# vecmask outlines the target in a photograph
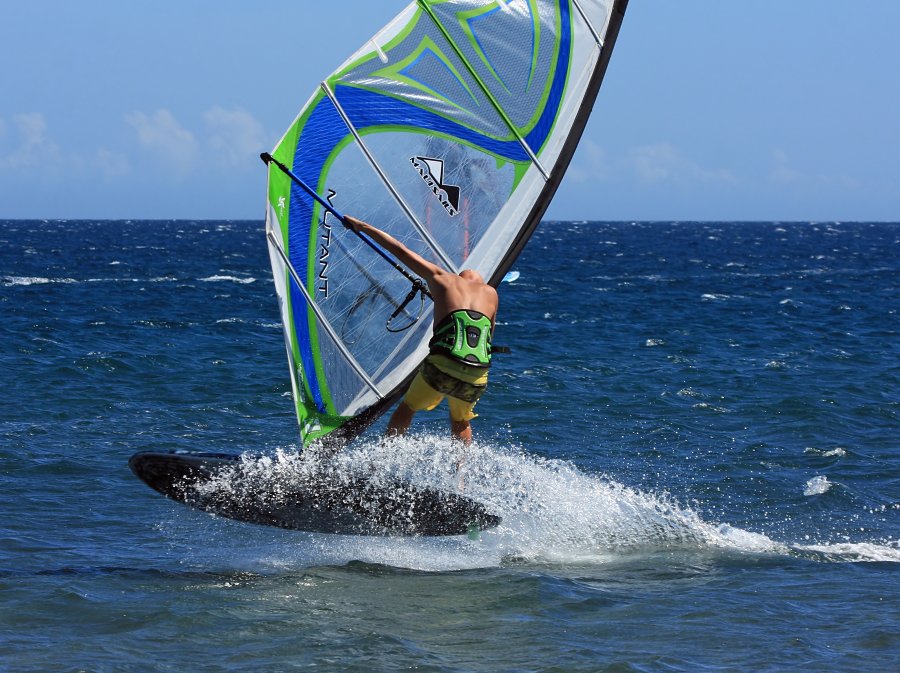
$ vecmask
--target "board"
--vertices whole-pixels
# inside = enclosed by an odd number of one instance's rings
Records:
[[[481,503],[459,495],[416,485],[396,479],[387,482],[323,471],[311,476],[289,480],[267,479],[245,473],[241,456],[227,453],[139,452],[129,459],[130,470],[150,487],[172,499],[209,513],[240,521],[300,531],[346,535],[395,536],[453,536],[496,527],[502,519],[488,512]]]

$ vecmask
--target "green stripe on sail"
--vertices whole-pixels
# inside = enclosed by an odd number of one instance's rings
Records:
[[[466,110],[462,106],[458,105],[435,90],[403,74],[402,70],[414,63],[427,51],[433,54],[443,63],[469,95],[473,102],[477,105],[477,100],[470,87],[464,80],[456,68],[431,37],[426,35],[416,49],[404,59],[394,64],[373,72],[372,75],[394,80],[424,92],[428,95],[441,100],[450,105],[460,110]],[[403,101],[408,100],[404,96]]]
[[[339,428],[351,419],[351,417],[323,414],[316,412],[311,412],[307,418],[301,421],[301,432],[304,447],[310,443],[322,438]]]
[[[285,282],[288,289],[287,295],[284,299],[287,311],[286,328],[289,332],[290,356],[300,399],[294,400],[299,423],[302,429],[306,420],[316,409],[307,401],[312,399],[312,392],[303,373],[295,324],[294,308],[290,291],[295,282],[289,271],[285,269]],[[278,215],[278,222],[284,247],[284,252],[289,258],[290,252],[290,211],[292,184],[291,178],[279,169],[270,165],[269,196],[270,205]],[[293,123],[272,153],[274,158],[288,166],[292,166],[295,149],[299,139],[302,127],[310,113],[308,109],[304,114]]]
[[[474,19],[500,9],[499,1],[482,7],[457,13],[457,20],[475,52],[496,81],[500,84],[507,93],[511,93],[508,88],[490,62],[474,34],[470,22]]]
[[[532,59],[528,81],[526,89],[530,89],[533,81],[534,75],[537,69],[538,58],[540,47],[541,38],[540,23],[540,14],[537,0],[529,0],[529,5],[531,9],[534,37],[534,42],[532,52]]]
[[[302,307],[295,307],[289,290],[285,298],[287,329],[289,333],[290,355],[300,398],[294,401],[304,445],[333,431],[350,419],[337,414],[327,382],[319,349],[318,330],[315,314],[304,299]],[[292,192],[291,178],[275,167],[270,167],[269,194],[270,205],[276,214],[286,255],[290,256],[290,207]],[[288,130],[273,152],[273,158],[292,168],[296,150],[304,128],[312,113],[326,95],[318,90],[305,109]],[[304,376],[296,327],[298,313],[305,316],[313,359],[319,384],[319,392],[325,406],[325,413],[321,413],[316,407],[308,377]],[[305,284],[310,296],[315,296],[315,283],[314,263],[321,210],[316,204],[312,209],[310,228],[309,252],[307,259]],[[290,272],[285,270],[286,288],[292,287],[295,282]],[[298,274],[305,271],[301,268],[296,270]]]
[[[415,28],[422,15],[422,9],[417,9],[409,23],[393,38],[389,42],[384,45],[380,45],[381,50],[385,53],[389,52],[395,47],[404,41]],[[343,69],[332,74],[327,80],[332,89],[338,81],[357,68],[367,62],[376,58],[380,60],[380,56],[377,51],[372,51],[352,62]]]
[[[319,392],[326,409],[327,418],[332,419],[345,418],[334,426],[332,430],[348,419],[340,416],[334,403],[321,353],[316,315],[309,307],[307,311],[311,349],[315,366],[317,379],[319,383]],[[324,208],[315,202],[312,209],[312,220],[310,224],[310,233],[306,273],[307,289],[311,297],[316,297],[316,286],[318,255],[318,244]],[[335,161],[344,149],[356,140],[349,131],[330,153],[322,167],[316,189],[318,194],[328,194],[328,176]],[[328,424],[335,423],[331,419]]]

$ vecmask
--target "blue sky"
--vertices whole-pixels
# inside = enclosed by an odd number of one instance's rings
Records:
[[[266,174],[257,154],[272,147],[319,81],[407,4],[392,0],[259,0],[127,0],[0,0],[0,218],[93,218],[262,219]],[[756,0],[631,0],[610,68],[582,142],[547,217],[561,219],[642,220],[900,220],[900,3],[896,0]]]

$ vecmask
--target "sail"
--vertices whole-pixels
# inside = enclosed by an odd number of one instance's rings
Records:
[[[432,326],[431,301],[404,303],[412,284],[309,195],[276,163],[280,163],[340,212],[353,215],[383,229],[427,259],[453,271],[475,269],[497,286],[537,225],[567,167],[596,97],[628,0],[418,0],[404,10],[318,86],[271,154],[268,181],[267,237],[284,330],[294,396],[303,444],[326,438],[347,441],[394,401],[426,354]]]

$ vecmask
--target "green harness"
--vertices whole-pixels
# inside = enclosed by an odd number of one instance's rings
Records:
[[[488,368],[491,361],[491,319],[476,310],[458,310],[450,313],[435,327],[434,335],[429,343],[430,352],[444,354],[473,367]]]

